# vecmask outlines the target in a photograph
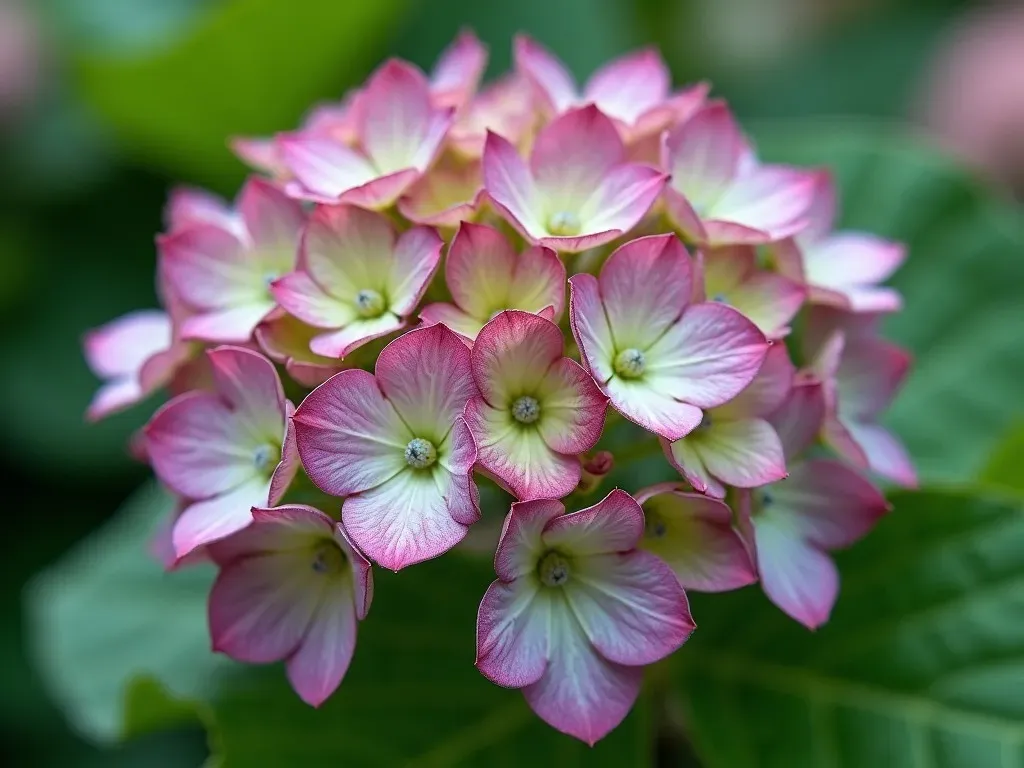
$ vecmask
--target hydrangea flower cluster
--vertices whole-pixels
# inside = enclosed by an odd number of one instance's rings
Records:
[[[468,31],[452,44],[429,76],[404,61],[389,61],[339,103],[318,106],[296,130],[267,139],[238,139],[232,146],[256,171],[233,204],[192,188],[173,192],[158,245],[160,310],[133,313],[87,335],[86,358],[104,383],[88,412],[99,419],[168,386],[173,396],[152,418],[138,443],[159,479],[180,501],[157,547],[169,569],[207,558],[220,568],[208,605],[213,648],[247,663],[282,661],[301,699],[318,706],[341,684],[373,597],[372,564],[397,571],[446,554],[481,520],[479,483],[494,483],[514,498],[495,547],[495,579],[479,605],[476,666],[494,684],[521,689],[533,710],[551,725],[592,745],[618,724],[636,701],[643,667],[676,652],[695,629],[685,590],[719,592],[760,582],[770,601],[811,629],[828,620],[839,582],[829,553],[863,537],[889,507],[870,477],[913,486],[915,472],[900,442],[878,422],[908,372],[909,356],[878,335],[878,320],[901,307],[897,292],[880,284],[905,258],[902,247],[865,233],[836,231],[836,189],[827,171],[764,164],[728,109],[701,84],[674,92],[661,56],[647,49],[608,63],[579,88],[558,59],[528,37],[514,41],[515,71],[478,91],[487,51]],[[664,453],[666,484],[598,492],[617,460],[628,485],[628,457],[650,454]]]

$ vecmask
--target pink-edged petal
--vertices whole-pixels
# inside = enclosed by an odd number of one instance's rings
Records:
[[[490,84],[458,113],[457,119],[447,137],[449,147],[466,159],[479,159],[483,153],[487,132],[491,131],[509,140],[515,145],[520,145],[536,119],[533,90],[530,84],[523,79],[513,74]]]
[[[605,114],[633,125],[643,113],[661,104],[668,97],[671,79],[667,67],[658,52],[653,49],[644,49],[621,57],[607,64],[595,72],[587,83],[583,94],[586,101],[593,101]]]
[[[870,469],[882,476],[905,487],[916,488],[918,484],[917,475],[911,459],[906,449],[893,433],[882,426],[851,421],[846,426],[851,435],[866,456]]]
[[[683,588],[668,565],[658,557],[646,551],[633,551],[622,554],[595,555],[574,560],[564,589],[566,598],[589,640],[603,657],[615,663],[640,666],[658,661],[673,652],[685,642],[695,628]]]
[[[338,202],[354,205],[368,210],[383,211],[395,204],[421,176],[421,171],[414,169],[403,169],[380,177],[345,192],[336,200],[311,197],[314,201],[331,203]]]
[[[786,478],[786,466],[781,441],[770,424],[762,419],[751,419],[714,421],[709,427],[695,431],[682,440],[698,455],[703,465],[711,475],[727,485],[743,488],[752,488]]]
[[[274,300],[264,299],[256,302],[247,303],[217,311],[199,313],[188,318],[181,325],[181,335],[183,339],[225,343],[244,343],[250,340],[256,328],[275,307]]]
[[[805,217],[807,224],[798,239],[801,244],[805,245],[819,241],[830,233],[836,220],[837,198],[835,183],[831,173],[824,169],[819,169],[813,173],[813,181],[814,185],[811,203],[807,210]]]
[[[462,30],[450,46],[443,51],[431,73],[430,87],[434,103],[444,106],[461,106],[470,98],[476,90],[487,63],[487,47],[469,30]]]
[[[704,464],[701,454],[697,451],[696,442],[685,437],[671,442],[661,437],[660,441],[666,458],[672,465],[697,492],[718,499],[724,499],[726,495],[726,489],[710,472]]]
[[[466,535],[468,527],[453,516],[451,503],[462,499],[453,499],[452,487],[460,479],[437,465],[429,470],[416,470],[408,468],[372,489],[346,498],[342,510],[342,519],[346,530],[353,541],[367,557],[383,567],[395,570],[439,556],[459,543]]]
[[[355,547],[341,523],[334,523],[334,540],[346,555],[350,566],[353,581],[354,601],[357,619],[361,620],[365,619],[372,603],[374,592],[374,586],[371,562]]]
[[[670,186],[666,186],[663,191],[663,197],[669,220],[682,234],[688,241],[696,243],[705,243],[709,237],[700,216],[693,205],[682,193]]]
[[[495,408],[507,410],[516,396],[534,393],[550,367],[562,357],[564,344],[561,331],[554,323],[534,314],[517,310],[503,310],[485,325],[476,338],[472,355],[473,376],[484,398]]]
[[[534,578],[518,578],[510,582],[495,581],[488,588],[479,606],[477,622],[477,648],[475,665],[488,680],[504,687],[520,688],[537,682],[544,673],[551,652],[549,630],[553,598],[544,592]]]
[[[601,297],[598,278],[582,272],[569,278],[570,292],[570,322],[574,337],[579,347],[584,364],[600,385],[604,385],[614,375],[612,364],[616,354],[615,341]]]
[[[209,499],[193,503],[185,509],[174,525],[172,539],[176,555],[180,558],[187,556],[198,548],[229,536],[241,530],[252,522],[252,507],[265,507],[268,502],[270,482],[260,477],[254,477],[229,491]]]
[[[862,421],[873,421],[891,404],[908,373],[912,362],[910,354],[899,347],[881,339],[869,337],[847,337],[836,375],[838,390],[838,408],[841,417]]]
[[[90,421],[97,421],[131,406],[141,401],[147,395],[136,378],[132,377],[122,377],[111,380],[98,388],[90,401],[86,411],[86,418]]]
[[[108,378],[137,373],[148,358],[157,353],[170,347],[173,335],[171,319],[165,312],[157,310],[140,310],[123,316],[89,332],[84,338],[84,351],[89,366],[97,376]]]
[[[340,330],[315,336],[310,342],[310,348],[313,353],[322,356],[343,359],[362,345],[400,330],[406,326],[406,322],[392,314],[387,313],[377,318],[364,320],[360,319],[349,324]]]
[[[613,169],[624,161],[625,153],[622,140],[612,121],[592,104],[561,115],[540,131],[534,142],[530,158],[530,167],[538,189],[544,199],[549,215],[559,211],[579,212],[584,204]]]
[[[560,113],[573,104],[577,99],[576,85],[571,75],[562,63],[543,46],[525,35],[517,35],[514,41],[514,57],[516,70],[521,73],[528,79],[545,101],[548,109],[553,113]]]
[[[871,286],[885,280],[893,274],[905,258],[905,249],[901,244],[888,241],[866,233],[842,232],[803,248],[805,274],[809,284],[842,292],[858,286]],[[875,310],[865,306],[862,311],[885,311],[899,308],[882,306]]]
[[[525,500],[561,498],[574,490],[579,482],[581,474],[580,462],[576,456],[560,454],[549,447],[536,427],[515,422],[507,408],[499,409],[492,407],[481,397],[475,397],[467,404],[465,416],[477,446],[477,460],[481,466],[504,483],[518,499]]]
[[[444,244],[437,232],[431,228],[419,226],[408,229],[398,239],[391,255],[390,270],[386,283],[387,296],[391,311],[400,316],[406,316],[414,311],[440,263],[441,250]]]
[[[275,139],[269,138],[235,137],[229,141],[229,145],[234,154],[244,163],[251,168],[279,179],[287,178],[290,174],[282,157],[280,149]]]
[[[297,445],[294,423],[289,419],[286,424],[286,429],[281,451],[281,460],[272,474],[268,496],[268,503],[272,505],[280,504],[291,483],[294,479],[301,466]],[[289,403],[289,411],[293,410]]]
[[[359,188],[377,178],[379,174],[367,159],[343,143],[327,138],[311,136],[294,135],[279,138],[277,142],[284,162],[301,186],[289,185],[286,189],[291,194],[305,198],[310,191],[314,200],[336,200],[347,191]]]
[[[737,395],[755,378],[770,347],[764,336],[749,320],[733,309],[713,303],[703,303],[688,306],[679,321],[668,329],[666,333],[645,351],[647,367],[643,380],[653,388],[673,398],[702,407],[713,407],[723,404]]]
[[[271,290],[278,304],[290,314],[306,323],[318,328],[337,328],[352,322],[357,316],[354,306],[329,294],[315,282],[308,273],[299,271],[284,276],[272,283]]]
[[[159,238],[158,242],[161,258],[161,269],[177,296],[194,308],[212,310],[247,304],[268,299],[262,265],[253,259],[238,235],[209,224],[197,224]]]
[[[298,647],[288,658],[286,664],[287,677],[293,688],[302,700],[313,707],[319,707],[339,686],[349,666],[355,649],[357,621],[350,582],[346,579],[332,584],[321,591],[320,602],[308,623],[308,628]]]
[[[458,417],[448,436],[438,448],[438,464],[452,476],[445,495],[450,513],[455,521],[469,527],[479,520],[481,515],[479,495],[479,490],[473,478],[472,471],[477,459],[478,452],[475,441],[468,425],[463,417]]]
[[[646,165],[627,163],[616,167],[606,174],[600,184],[581,207],[580,215],[585,230],[595,232],[612,231],[619,234],[629,231],[642,219],[661,192],[668,177],[656,169]]]
[[[772,602],[790,616],[812,630],[827,622],[838,593],[839,577],[835,565],[826,554],[796,537],[785,527],[770,520],[755,518],[754,527],[759,574],[764,591]]]
[[[306,220],[300,203],[288,197],[277,187],[264,179],[252,178],[244,186],[239,196],[238,209],[253,245],[259,251],[273,251],[284,252],[282,262],[294,262],[300,232]]]
[[[787,461],[798,456],[813,444],[825,422],[826,406],[823,384],[815,380],[802,380],[795,383],[787,398],[779,408],[771,414],[769,420],[780,438]]]
[[[731,526],[732,512],[724,503],[701,495],[681,492],[670,485],[648,489],[636,495],[644,510],[646,519],[645,534],[640,546],[663,560],[669,565],[684,588],[705,592],[718,592],[736,589],[755,582],[758,574],[743,542]]]
[[[354,301],[359,290],[366,289],[383,290],[386,271],[380,269],[381,264],[388,264],[398,238],[390,221],[383,215],[350,206],[320,206],[311,217],[301,245],[300,268],[329,295],[342,300]]]
[[[484,198],[481,163],[458,164],[445,155],[429,172],[420,178],[398,202],[399,212],[406,218],[418,224],[443,227],[458,227],[462,221],[473,219]]]
[[[251,523],[243,530],[209,545],[208,550],[211,559],[220,566],[226,566],[237,560],[257,555],[278,553],[301,548],[326,537],[331,537],[334,524],[333,520],[320,510],[304,505],[286,505],[273,508],[258,507],[251,509]]]
[[[209,624],[214,649],[240,661],[251,663],[265,663],[280,660],[290,655],[300,644],[318,607],[319,591],[315,582],[311,583],[311,572],[302,557],[291,551],[241,559],[223,568],[211,590],[209,605]]]
[[[792,387],[796,371],[789,357],[788,350],[784,344],[773,344],[769,349],[760,369],[752,382],[736,397],[715,410],[715,416],[730,419],[767,416],[777,410],[787,398]]]
[[[403,452],[414,435],[410,434],[392,405],[386,400],[373,376],[365,371],[354,369],[340,372],[308,395],[293,416],[299,453],[304,468],[312,481],[325,492],[340,496],[367,490],[384,483],[407,468]]]
[[[642,510],[635,500],[625,491],[616,488],[595,505],[551,520],[545,528],[542,537],[544,544],[551,548],[562,548],[571,556],[583,557],[624,552],[635,548],[643,534],[644,522]]]
[[[729,108],[722,102],[715,101],[707,104],[691,118],[670,131],[664,138],[662,168],[672,176],[671,185],[700,215],[704,215],[724,194],[737,174],[741,157],[747,149],[747,143]]]
[[[483,154],[484,186],[492,202],[508,221],[526,236],[534,240],[546,234],[545,224],[541,219],[544,204],[530,171],[514,146],[501,136],[488,131]]]
[[[518,257],[505,235],[491,227],[464,221],[455,235],[448,253],[445,269],[446,280],[455,302],[462,310],[485,321],[500,309],[506,308],[509,288],[514,276]]]
[[[565,513],[565,507],[561,502],[553,499],[542,499],[514,503],[504,521],[503,528],[496,551],[494,564],[496,573],[504,581],[511,581],[532,572],[536,567],[546,548],[542,537],[544,529],[550,521]]]
[[[763,504],[762,516],[782,521],[791,532],[824,549],[832,549],[850,546],[865,535],[888,510],[888,505],[880,491],[854,471],[836,461],[825,459],[816,459],[795,464],[791,469],[789,478],[784,482],[773,485],[763,491],[771,501]]]
[[[612,406],[628,419],[642,427],[668,440],[677,440],[690,432],[700,424],[703,414],[699,407],[677,400],[669,394],[658,390],[641,380],[629,380],[614,376],[603,386]]]
[[[646,349],[667,331],[670,325],[677,321],[689,302],[692,291],[692,269],[686,250],[673,234],[638,237],[615,251],[602,268],[599,279],[601,296],[617,349],[635,348]]]
[[[419,318],[428,325],[442,323],[450,329],[466,339],[468,344],[474,340],[485,323],[468,314],[455,305],[444,303],[434,303],[424,306],[419,313]]]
[[[603,659],[592,646],[570,608],[565,604],[553,607],[549,630],[551,651],[548,667],[539,680],[523,689],[524,696],[535,713],[551,726],[592,745],[602,738],[622,721],[637,699],[642,679],[642,668],[616,664]]]
[[[541,247],[530,247],[517,257],[507,295],[507,307],[501,308],[518,309],[535,313],[540,313],[547,308],[551,308],[551,315],[548,319],[556,322],[561,318],[565,301],[566,268],[564,263],[552,249]]]
[[[222,198],[204,190],[188,187],[176,187],[171,191],[164,213],[164,223],[169,233],[196,224],[211,224],[221,229],[234,232],[241,232],[241,222],[228,203]]]
[[[603,431],[608,399],[581,365],[568,358],[560,358],[548,369],[537,391],[542,410],[541,417],[537,423],[537,428],[544,441],[551,449],[560,453],[571,454],[585,453],[595,446]]]
[[[467,401],[478,393],[472,374],[469,350],[456,334],[441,324],[411,330],[389,344],[379,355],[376,366],[377,381],[382,391],[414,435],[438,444],[444,439],[463,410]]]
[[[558,253],[578,253],[607,244],[624,234],[622,230],[614,229],[609,229],[578,236],[541,236],[537,238],[537,243]]]
[[[748,237],[723,229],[720,234],[709,229],[709,239],[714,243],[746,242],[750,243],[767,242],[790,236],[802,229],[807,209],[811,202],[814,188],[813,174],[793,168],[778,166],[761,166],[737,179],[714,204],[706,214],[709,218],[765,233],[764,239],[752,235]]]
[[[283,440],[287,405],[280,379],[273,364],[256,351],[237,347],[223,346],[210,350],[207,354],[215,388],[220,395],[232,408],[235,416],[246,429],[253,440],[259,441],[268,440],[279,441]]]

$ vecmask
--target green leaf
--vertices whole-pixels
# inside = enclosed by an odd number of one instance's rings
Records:
[[[905,297],[905,309],[887,319],[884,334],[913,351],[916,361],[906,385],[886,420],[905,441],[924,481],[945,483],[974,480],[1009,420],[1021,414],[1020,381],[1024,379],[1024,348],[1018,335],[1024,324],[1024,302],[1020,302],[1019,287],[1024,284],[1024,219],[1019,208],[1003,201],[917,138],[884,127],[846,122],[804,123],[760,132],[762,149],[770,159],[807,165],[827,165],[836,172],[841,187],[842,226],[871,231],[907,243],[910,256],[892,281]]]
[[[1022,472],[1022,457],[1024,457],[1024,424],[1016,424],[1000,443],[988,462],[980,477],[981,482],[985,484],[1014,491],[1024,491],[1024,472]]]
[[[745,768],[749,766],[842,766],[846,768],[893,766],[976,768],[1020,766],[1024,757],[1024,527],[1021,505],[960,492],[897,493],[892,499],[896,510],[861,544],[838,558],[843,577],[841,593],[831,621],[816,633],[809,632],[771,605],[756,588],[694,600],[694,615],[700,628],[676,658],[676,693],[684,700],[692,739],[707,768]]]
[[[339,2],[335,0],[309,0],[300,6],[277,0],[238,0],[218,4],[186,35],[162,47],[135,56],[84,54],[78,60],[78,74],[85,97],[114,128],[135,156],[179,174],[226,189],[240,179],[242,168],[226,148],[229,136],[268,133],[291,128],[316,100],[338,97],[375,63],[381,43],[405,7],[405,0],[377,0],[373,2]]]
[[[489,557],[472,558],[457,552],[396,574],[375,570],[375,600],[368,619],[361,625],[355,657],[343,685],[319,711],[304,705],[288,687],[281,666],[243,667],[209,652],[204,606],[212,572],[208,566],[165,575],[144,551],[154,515],[167,513],[168,499],[152,488],[134,498],[122,516],[36,582],[29,594],[36,657],[49,687],[77,728],[97,739],[110,740],[177,725],[193,716],[209,725],[215,753],[229,766],[332,765],[384,766],[575,765],[588,758],[611,765],[650,766],[654,745],[647,706],[642,701],[622,726],[592,750],[550,728],[531,713],[520,693],[493,686],[474,669],[476,608],[493,575]]]

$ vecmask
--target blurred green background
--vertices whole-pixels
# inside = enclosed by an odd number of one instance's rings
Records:
[[[74,733],[29,661],[24,590],[30,579],[110,518],[148,475],[125,451],[127,439],[151,411],[152,404],[89,427],[81,416],[96,384],[79,353],[82,332],[134,308],[154,306],[154,238],[169,185],[187,181],[231,195],[246,173],[226,149],[227,137],[287,129],[317,100],[339,97],[391,54],[428,67],[461,27],[471,26],[491,48],[491,75],[509,67],[512,34],[524,30],[548,45],[581,77],[611,57],[646,43],[660,46],[679,84],[707,78],[734,106],[771,158],[835,166],[848,203],[845,221],[910,241],[911,259],[897,278],[909,308],[889,329],[918,356],[917,370],[890,421],[908,442],[928,485],[974,485],[995,452],[985,485],[1018,486],[1022,440],[999,446],[1022,416],[1024,261],[1024,226],[1014,196],[1024,193],[1024,20],[1019,4],[937,0],[522,0],[488,3],[457,0],[0,0],[0,335],[0,428],[4,476],[13,479],[14,503],[7,504],[2,576],[0,756],[6,766],[191,766],[207,754],[202,733],[196,726],[111,747],[94,746]],[[1021,732],[1010,728],[1024,710],[1024,607],[1018,599],[991,608],[1019,631],[1003,640],[999,689],[1016,763],[1022,765]],[[765,733],[734,754],[710,732],[699,739],[707,765],[906,765],[868,754],[860,758],[795,757],[752,749]],[[74,649],[81,634],[102,637],[101,590],[46,642]],[[173,623],[176,604],[155,605],[114,567],[109,598]],[[917,493],[904,501],[954,528],[965,524],[956,509],[975,506],[980,521],[1002,512]],[[956,742],[935,765],[980,766],[1001,764]],[[241,703],[223,723],[229,747],[232,723],[263,718],[259,697],[235,694]],[[483,753],[439,750],[424,764],[494,765]],[[1024,555],[995,569],[1024,594]],[[319,764],[312,748],[266,759],[268,765]],[[975,168],[970,173],[926,147],[934,140]],[[122,637],[132,653],[144,658],[150,637]],[[259,738],[234,765],[258,764]],[[89,699],[75,722],[104,717]],[[891,547],[920,540],[911,532],[889,534]],[[332,751],[332,761],[362,766],[361,756]],[[597,750],[588,764],[629,765]],[[688,750],[673,748],[661,764],[682,764]],[[722,712],[714,701],[689,702],[709,716]],[[724,662],[722,678],[703,683],[711,691],[735,669]],[[446,566],[425,566],[441,579]],[[978,586],[964,576],[960,589]]]

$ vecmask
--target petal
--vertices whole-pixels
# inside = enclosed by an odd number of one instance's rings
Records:
[[[550,307],[552,311],[552,320],[557,322],[561,317],[565,301],[566,272],[565,265],[553,250],[543,247],[531,247],[517,257],[514,264],[513,274],[507,292],[507,306],[500,308],[519,309],[536,313]]]
[[[626,380],[616,376],[607,382],[603,388],[614,408],[627,418],[642,427],[668,440],[676,440],[686,435],[699,425],[703,416],[702,411],[696,406],[677,400],[670,395],[653,387],[643,380]]]
[[[771,601],[791,617],[813,630],[827,621],[837,596],[839,576],[834,564],[828,556],[812,546],[792,536],[791,532],[769,520],[755,519],[754,526],[759,572],[764,591]]]
[[[488,132],[483,155],[484,186],[492,202],[508,221],[526,236],[535,239],[546,234],[545,224],[541,221],[543,203],[529,169],[512,144],[496,134]]]
[[[273,364],[259,353],[251,350],[235,347],[219,347],[207,353],[215,386],[222,399],[231,406],[237,419],[247,430],[254,445],[270,442],[280,443],[284,438],[286,413],[286,402],[281,381]]]
[[[867,458],[871,470],[894,482],[910,489],[918,486],[917,476],[911,459],[905,448],[896,436],[880,425],[855,422],[849,422],[846,427]]]
[[[746,228],[766,233],[764,239],[732,237],[731,233],[725,233],[718,239],[709,228],[709,238],[713,241],[720,239],[723,244],[731,242],[765,242],[793,235],[805,225],[803,219],[812,200],[814,189],[814,176],[808,172],[781,166],[760,166],[755,170],[738,178],[713,205],[706,214],[708,218],[738,224]]]
[[[193,307],[201,309],[220,309],[267,299],[265,276],[261,265],[251,255],[236,235],[231,232],[209,224],[197,224],[158,239],[162,270],[177,296]]]
[[[601,271],[599,279],[601,295],[617,350],[632,348],[646,350],[678,320],[689,302],[692,291],[692,267],[684,247],[674,235],[666,234],[638,238],[617,249],[607,261]]]
[[[627,232],[637,225],[660,194],[668,177],[656,169],[646,165],[627,163],[618,166],[608,172],[583,205],[580,214],[585,231],[592,232],[614,231],[618,233]]]
[[[551,726],[592,745],[602,738],[622,721],[634,704],[639,693],[642,676],[641,668],[618,665],[605,660],[593,648],[568,605],[553,606],[549,632],[551,653],[548,667],[539,681],[524,688],[524,696],[535,713]]]
[[[695,209],[692,203],[682,194],[671,186],[666,186],[663,190],[663,198],[668,218],[672,225],[679,230],[684,238],[689,242],[700,244],[706,243],[708,235],[700,216]]]
[[[730,419],[765,416],[777,410],[787,398],[794,382],[795,368],[790,360],[788,350],[784,344],[774,344],[769,348],[762,365],[752,382],[736,397],[715,410],[715,416]]]
[[[683,439],[696,452],[707,471],[725,484],[741,488],[752,488],[786,478],[786,466],[781,442],[771,425],[762,419],[732,420],[721,420],[713,422],[709,428],[697,430]]]
[[[289,171],[281,155],[280,149],[275,139],[271,138],[257,138],[237,137],[229,140],[229,145],[233,153],[245,164],[257,171],[278,179],[289,177]]]
[[[616,59],[596,71],[589,80],[584,90],[585,100],[594,102],[604,113],[629,124],[635,123],[641,114],[661,104],[668,97],[671,79],[668,69],[656,49],[644,49]]]
[[[541,499],[514,503],[505,519],[495,556],[495,570],[502,581],[511,581],[524,576],[534,570],[546,548],[542,535],[549,522],[565,513],[565,507],[561,502],[553,499]]]
[[[873,421],[891,404],[909,371],[912,357],[901,348],[881,339],[868,337],[848,337],[842,355],[836,375],[838,390],[838,408],[841,416],[861,421]]]
[[[570,291],[570,322],[574,337],[580,349],[582,361],[601,386],[613,377],[612,363],[616,354],[615,349],[615,342],[606,312],[601,297],[598,279],[588,274],[582,273],[573,276],[569,279]]]
[[[177,187],[172,189],[164,213],[164,222],[168,232],[173,232],[195,224],[212,224],[220,229],[236,232],[240,230],[240,221],[229,205],[219,196],[201,189],[186,187]]]
[[[467,314],[455,305],[444,303],[434,303],[424,306],[419,313],[419,318],[428,325],[442,323],[449,328],[470,342],[474,340],[482,327],[484,323]]]
[[[376,366],[377,381],[384,394],[415,436],[423,438],[440,445],[463,410],[467,401],[478,393],[473,379],[469,351],[457,335],[441,324],[412,330],[390,343],[379,355]]]
[[[482,167],[480,163],[458,164],[444,156],[429,172],[418,180],[398,203],[399,212],[406,218],[415,223],[441,227],[459,227],[462,221],[473,218],[484,199],[483,188]]]
[[[813,444],[825,421],[826,407],[822,383],[814,380],[803,380],[795,383],[787,398],[779,408],[770,415],[770,421],[781,441],[786,459],[790,460],[798,456]]]
[[[599,440],[604,428],[608,399],[581,365],[568,358],[560,358],[548,369],[536,392],[543,412],[536,426],[544,441],[552,450],[566,454],[580,454],[591,450]]]
[[[477,447],[470,430],[463,417],[458,417],[448,437],[441,445],[438,451],[438,464],[452,476],[445,493],[446,499],[450,513],[455,521],[466,526],[472,525],[479,520],[481,512],[479,498],[479,491],[473,478],[472,471],[477,460]]]
[[[469,401],[465,416],[474,437],[478,451],[477,460],[482,467],[502,481],[518,499],[524,500],[561,498],[574,490],[579,482],[581,474],[580,462],[576,456],[558,453],[550,449],[535,426],[520,424],[513,419],[508,409],[497,409],[490,406],[480,396]]]
[[[670,490],[652,489],[650,496],[642,491],[637,496],[645,512],[646,525],[641,547],[664,560],[672,568],[683,588],[706,592],[720,592],[739,588],[757,581],[756,570],[741,539],[731,526],[732,512],[724,503],[701,495]]]
[[[799,237],[799,242],[804,246],[821,240],[831,232],[836,219],[837,199],[835,184],[831,173],[827,170],[822,169],[814,172],[814,185],[811,204],[808,209],[805,216],[807,224]]]
[[[624,552],[635,548],[643,535],[644,521],[642,510],[635,500],[626,492],[616,487],[604,499],[592,506],[551,520],[545,528],[542,538],[545,545],[550,548],[564,548],[568,555],[579,557]]]
[[[172,533],[173,548],[179,559],[184,557],[200,547],[238,532],[252,522],[252,507],[265,507],[268,502],[270,482],[255,476],[229,491],[206,500],[194,503],[187,507],[175,523]]]
[[[319,198],[336,199],[349,190],[360,187],[377,178],[379,174],[367,159],[346,145],[333,139],[311,136],[294,135],[277,139],[283,162],[305,190],[309,191]]]
[[[447,106],[460,106],[470,98],[476,90],[487,63],[487,49],[470,30],[462,30],[451,45],[443,51],[434,68],[430,80],[430,88],[435,104]]]
[[[343,496],[374,488],[392,478],[408,467],[403,454],[409,441],[413,438],[390,403],[386,400],[373,376],[365,371],[354,369],[340,372],[312,392],[300,405],[293,418],[299,452],[303,466],[310,478],[319,488],[332,495]]]
[[[778,337],[788,331],[787,325],[796,315],[807,296],[807,290],[799,284],[780,275],[764,271],[758,271],[729,293],[726,300],[732,306],[753,321],[758,328],[769,337]]]
[[[286,667],[288,680],[301,699],[311,706],[318,707],[338,688],[349,666],[355,649],[357,624],[350,581],[344,578],[323,591],[320,602],[308,623],[308,628],[297,649],[287,660]]]
[[[354,601],[357,619],[362,620],[366,618],[372,602],[374,591],[372,568],[370,561],[355,547],[341,523],[334,523],[334,540],[346,555],[350,566],[353,583]]]
[[[576,559],[564,590],[565,596],[591,643],[602,656],[612,662],[636,666],[649,664],[664,658],[682,645],[695,628],[683,588],[668,565],[656,556],[646,551],[633,551],[622,554],[599,555]]]
[[[97,390],[90,402],[86,412],[86,418],[90,421],[97,421],[131,406],[141,401],[146,395],[139,383],[134,377],[113,378]]]
[[[271,287],[272,293],[278,304],[289,313],[297,318],[318,328],[339,328],[353,321],[357,316],[354,306],[331,295],[318,285],[307,272],[297,271],[276,280]]]
[[[531,578],[522,578],[509,582],[495,581],[488,588],[479,606],[477,622],[477,649],[475,665],[488,680],[504,687],[520,688],[538,681],[544,673],[551,650],[549,634],[551,599],[539,589],[538,580]]]
[[[571,75],[562,63],[544,47],[525,35],[516,35],[514,42],[514,57],[516,70],[524,75],[542,96],[547,103],[548,109],[556,114],[563,111],[577,100],[576,86]]]
[[[757,252],[755,247],[738,245],[718,248],[710,248],[702,250],[705,293],[708,300],[727,301],[731,293],[756,273],[757,265]]]
[[[725,102],[715,101],[707,104],[691,118],[672,129],[664,139],[662,167],[672,175],[670,185],[703,215],[725,192],[738,172],[740,159],[748,145]]]
[[[281,262],[286,270],[293,266],[300,233],[306,220],[300,203],[289,198],[274,185],[264,179],[252,178],[246,182],[239,196],[238,209],[255,249],[265,254],[279,252],[277,260]]]
[[[315,355],[309,348],[311,339],[321,331],[278,309],[256,329],[255,337],[261,349],[275,362],[284,364],[289,375],[300,384],[311,389],[321,384],[344,367],[336,359]]]
[[[241,559],[223,568],[212,587],[209,604],[209,620],[214,649],[240,661],[251,663],[266,663],[284,659],[298,647],[316,610],[320,593],[318,586],[309,576],[316,576],[295,553],[276,553]]]
[[[258,301],[236,305],[223,310],[196,314],[186,319],[181,326],[181,335],[183,339],[225,343],[247,343],[251,338],[255,329],[275,307],[274,301],[268,298],[263,298]]]
[[[761,366],[769,346],[762,333],[747,319],[733,309],[713,303],[689,305],[680,319],[655,343],[646,350],[647,368],[643,380],[659,391],[673,398],[702,407],[713,407],[723,404],[737,395],[752,381]]]
[[[723,499],[726,495],[726,489],[709,471],[696,447],[696,441],[688,439],[691,434],[671,442],[661,438],[662,447],[668,461],[685,479],[695,490],[702,494],[706,494],[716,499]]]
[[[548,369],[562,357],[564,344],[561,332],[555,324],[534,314],[517,310],[503,310],[487,323],[477,336],[472,353],[472,368],[475,381],[485,399],[494,407],[504,410],[510,408],[515,397],[535,394]]]
[[[448,253],[445,269],[446,280],[455,302],[461,309],[485,322],[497,311],[506,308],[509,290],[516,269],[517,255],[508,240],[501,232],[488,226],[463,222],[454,237]]]
[[[456,478],[442,467],[436,466],[430,470],[419,471],[408,468],[375,488],[346,498],[342,510],[342,521],[354,543],[372,560],[382,566],[396,571],[407,566],[439,556],[463,540],[468,528],[454,518],[449,503],[451,488]]]
[[[407,316],[414,311],[440,263],[441,250],[444,243],[434,229],[426,227],[413,227],[404,232],[399,238],[390,259],[390,271],[386,283],[387,295],[391,311],[400,316]]]
[[[226,566],[237,560],[258,555],[281,553],[306,547],[325,537],[331,536],[334,524],[332,519],[318,509],[304,505],[286,505],[273,508],[251,508],[251,521],[247,527],[228,537],[210,544],[208,550],[211,559],[220,566]]]
[[[408,168],[381,176],[345,192],[335,199],[310,196],[309,198],[317,202],[332,204],[338,201],[372,211],[385,211],[397,202],[423,174],[419,169]]]
[[[803,249],[807,283],[843,291],[845,287],[876,284],[890,277],[905,259],[905,246],[866,233],[841,232]]]
[[[286,430],[281,452],[281,460],[272,474],[268,498],[268,503],[272,505],[279,505],[301,466],[296,440],[294,423],[289,419],[286,425]],[[293,410],[290,402],[288,410]]]
[[[313,353],[322,356],[343,359],[362,345],[400,330],[406,326],[406,322],[390,313],[385,313],[379,317],[371,319],[357,319],[337,331],[315,336],[310,342],[310,348]]]
[[[111,378],[124,375],[136,375],[146,361],[153,355],[170,347],[172,342],[172,320],[165,312],[157,310],[141,310],[132,312],[89,332],[84,339],[84,351],[89,366],[96,375],[103,378]]]

